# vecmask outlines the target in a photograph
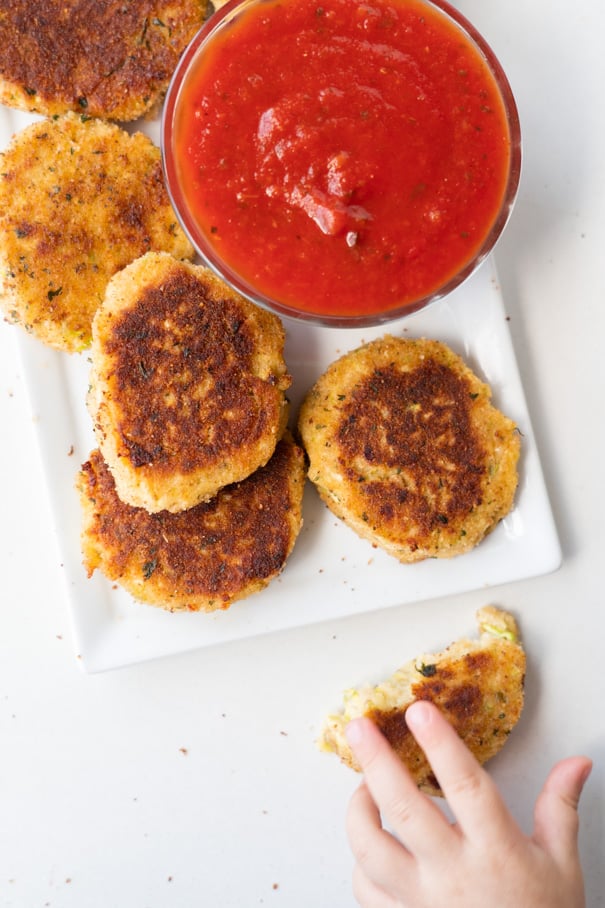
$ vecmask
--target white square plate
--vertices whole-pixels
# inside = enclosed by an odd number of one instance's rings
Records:
[[[86,670],[92,672],[240,638],[503,583],[549,572],[560,565],[561,554],[493,266],[489,261],[449,298],[388,327],[368,330],[321,329],[287,322],[286,358],[294,379],[291,397],[294,413],[303,393],[332,360],[355,345],[386,333],[431,337],[447,342],[493,389],[494,403],[517,423],[522,433],[520,481],[515,508],[474,551],[455,558],[404,565],[362,540],[330,514],[309,484],[305,494],[303,529],[282,575],[262,592],[233,605],[228,611],[213,614],[169,613],[134,602],[130,596],[97,573],[88,580],[82,566],[79,546],[80,510],[74,487],[75,473],[95,445],[91,422],[84,405],[89,365],[86,356],[71,356],[53,351],[19,331],[19,347],[27,379],[61,549],[73,619],[77,652]]]
[[[283,573],[267,589],[216,614],[170,613],[139,603],[98,573],[89,580],[81,564],[79,503],[74,486],[75,474],[95,445],[91,421],[85,407],[89,365],[86,354],[70,355],[53,351],[15,327],[35,419],[67,584],[78,657],[86,671],[97,672],[158,657],[279,630],[490,586],[546,573],[560,566],[561,553],[493,264],[489,259],[476,274],[446,299],[386,327],[353,330],[318,328],[287,320],[286,359],[294,380],[290,395],[294,415],[303,394],[327,366],[342,353],[385,333],[432,337],[448,344],[492,387],[494,404],[517,423],[523,436],[519,487],[514,509],[474,551],[455,558],[404,565],[359,538],[327,510],[309,484],[305,493],[303,529]],[[0,148],[7,144],[13,131],[34,119],[5,109],[0,110]],[[153,124],[145,129],[156,138]]]

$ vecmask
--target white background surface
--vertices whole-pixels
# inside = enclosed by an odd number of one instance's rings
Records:
[[[483,591],[400,607],[167,658],[103,674],[85,675],[75,658],[60,559],[28,401],[16,353],[15,328],[0,323],[0,578],[0,908],[172,908],[246,908],[258,905],[310,908],[351,908],[350,859],[344,836],[343,812],[358,778],[313,746],[319,721],[338,701],[343,688],[360,680],[378,680],[417,651],[441,646],[473,628],[474,611],[487,600]],[[502,753],[490,765],[516,817],[529,830],[533,800],[551,763],[568,753],[587,752],[596,762],[582,802],[581,843],[589,906],[604,906],[605,746],[603,647],[605,640],[605,606],[602,581],[605,493],[603,476],[605,371],[601,346],[605,325],[605,126],[603,112],[605,8],[595,0],[574,6],[547,0],[458,0],[457,5],[484,32],[507,71],[521,112],[525,157],[519,200],[496,257],[516,352],[563,551],[563,565],[556,573],[490,590],[487,598],[517,613],[528,653],[527,700],[521,722]]]

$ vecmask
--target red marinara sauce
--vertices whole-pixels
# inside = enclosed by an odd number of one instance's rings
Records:
[[[333,318],[410,310],[449,284],[477,258],[500,215],[510,182],[511,136],[502,94],[484,56],[455,22],[440,10],[419,0],[265,0],[247,5],[192,58],[175,103],[171,142],[177,178],[188,211],[183,220],[197,246],[226,277],[237,276],[237,289],[276,301],[280,309]]]

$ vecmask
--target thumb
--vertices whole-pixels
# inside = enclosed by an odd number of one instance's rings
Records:
[[[587,757],[571,757],[556,764],[551,771],[537,800],[534,813],[534,840],[561,864],[576,854],[579,825],[578,804],[584,785],[590,774],[593,764]]]

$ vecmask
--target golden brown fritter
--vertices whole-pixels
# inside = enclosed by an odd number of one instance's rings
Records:
[[[291,381],[283,356],[285,333],[279,318],[245,300],[204,267],[177,261],[168,255],[148,253],[114,276],[93,324],[92,365],[88,403],[100,449],[114,477],[118,493],[124,502],[153,511],[182,511],[212,497],[222,487],[245,478],[269,460],[286,426],[288,407],[285,392]]]
[[[92,318],[104,295],[109,277],[148,250],[164,250],[178,257],[193,257],[193,248],[178,225],[164,185],[159,149],[142,133],[131,135],[116,125],[68,113],[62,117],[36,122],[14,137],[8,149],[0,155],[0,305],[9,321],[19,324],[50,346],[70,352],[86,348],[90,344]]]
[[[520,446],[515,424],[490,404],[491,390],[445,345],[433,340],[386,337],[351,351],[332,364],[307,395],[300,409],[298,428],[310,460],[309,476],[329,508],[359,534],[403,562],[458,555],[473,548],[512,507],[517,483],[517,464]]]
[[[0,104],[49,115],[60,114],[70,110],[120,121],[130,121],[154,109],[161,100],[182,53],[205,19],[208,9],[207,0],[104,0],[34,0],[11,0],[0,8]]]
[[[477,621],[481,635],[478,640],[461,639],[438,654],[424,654],[404,665],[388,680],[374,687],[368,686],[346,691],[343,712],[327,717],[319,743],[322,750],[336,753],[351,768],[361,771],[344,735],[349,720],[366,715],[379,727],[420,788],[432,795],[441,795],[441,790],[429,764],[406,724],[405,713],[411,703],[418,700],[428,700],[436,704],[480,763],[484,763],[500,750],[519,719],[523,707],[526,660],[514,618],[508,612],[489,606],[477,611]]]
[[[78,478],[83,514],[82,543],[85,567],[90,575],[97,569],[130,592],[137,600],[169,610],[211,611],[228,608],[233,602],[261,590],[281,572],[294,545],[302,523],[302,498],[305,479],[304,452],[289,439],[284,437],[267,465],[242,482],[224,489],[211,501],[179,514],[164,511],[155,514],[124,504],[117,496],[113,479],[98,450],[93,451],[88,462],[84,464]]]

